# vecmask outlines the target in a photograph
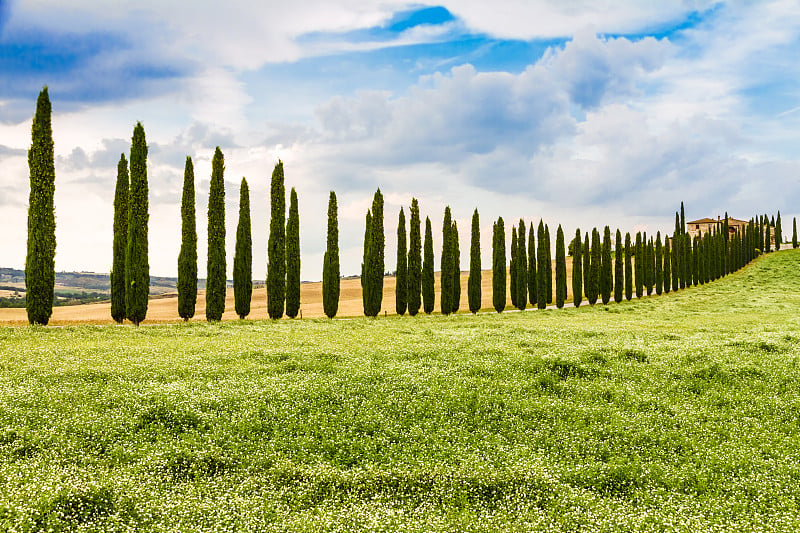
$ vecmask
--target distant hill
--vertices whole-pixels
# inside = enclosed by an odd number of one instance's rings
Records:
[[[56,287],[107,293],[110,292],[110,279],[109,274],[102,274],[90,272],[56,272],[55,278]],[[150,295],[157,295],[176,291],[177,277],[164,277],[150,276]],[[25,285],[24,270],[0,267],[0,285],[19,287],[24,290]],[[205,279],[198,279],[198,288],[205,289]],[[264,282],[254,281],[257,285]],[[227,283],[232,286],[232,280]]]

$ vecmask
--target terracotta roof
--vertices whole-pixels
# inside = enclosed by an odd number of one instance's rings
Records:
[[[700,219],[686,222],[688,224],[698,224],[715,223],[719,221],[714,219],[708,218],[702,218],[704,219]]]

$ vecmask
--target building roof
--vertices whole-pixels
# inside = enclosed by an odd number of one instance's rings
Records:
[[[717,219],[707,218],[697,219],[699,220],[689,221],[685,224],[701,224],[720,223],[724,223],[724,218]],[[742,220],[736,219],[732,217],[728,217],[728,221],[729,225],[736,223],[738,225],[745,225],[749,222]]]

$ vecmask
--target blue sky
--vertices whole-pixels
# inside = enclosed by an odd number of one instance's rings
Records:
[[[38,91],[47,83],[53,103],[57,178],[57,269],[109,271],[115,161],[128,147],[134,122],[143,121],[150,146],[151,225],[152,273],[173,276],[180,236],[179,211],[183,161],[188,154],[196,160],[201,266],[204,262],[203,218],[213,150],[219,144],[226,156],[228,248],[232,250],[239,179],[249,178],[254,221],[268,219],[268,178],[278,157],[286,164],[287,187],[296,187],[300,196],[303,279],[320,279],[328,190],[339,195],[344,273],[357,273],[364,214],[377,187],[386,195],[386,228],[394,227],[398,210],[416,196],[435,226],[447,204],[464,228],[477,205],[487,236],[497,216],[587,229],[608,224],[629,231],[670,231],[673,211],[683,199],[690,216],[709,216],[726,210],[742,218],[764,212],[793,216],[800,199],[800,64],[800,7],[775,0],[749,4],[704,0],[531,2],[463,0],[412,3],[399,1],[314,0],[258,5],[234,0],[223,11],[206,2],[118,2],[113,11],[97,0],[76,0],[68,3],[0,1],[0,216],[8,225],[0,265],[20,267],[24,261],[27,178],[25,151],[30,142],[30,121]],[[266,224],[254,223],[255,258],[266,246]],[[393,257],[393,233],[387,230],[387,257]],[[257,260],[254,277],[264,276]]]

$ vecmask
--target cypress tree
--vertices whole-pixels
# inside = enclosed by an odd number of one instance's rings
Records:
[[[432,229],[430,221],[426,216],[426,221],[424,241],[424,254],[421,277],[421,285],[423,305],[423,309],[426,314],[432,313],[435,305],[434,278],[434,256],[432,236]]]
[[[615,263],[614,274],[614,300],[618,303],[623,300],[624,278],[624,271],[623,258],[624,254],[622,240],[621,231],[617,228],[614,256]]]
[[[338,311],[338,307],[340,291],[340,273],[338,235],[338,210],[337,199],[334,191],[330,191],[328,209],[327,236],[327,246],[323,261],[323,308],[327,317],[331,318],[335,317]]]
[[[680,268],[678,259],[680,255],[680,242],[679,233],[674,233],[672,240],[671,260],[672,288],[673,291],[677,291],[679,287],[679,272]]]
[[[512,233],[510,247],[509,277],[510,285],[510,294],[512,306],[519,308],[518,297],[517,278],[518,270],[517,266],[518,256],[518,240],[516,226],[512,226]]]
[[[252,291],[252,240],[249,193],[249,188],[245,178],[242,178],[240,187],[239,218],[237,227],[233,274],[235,310],[240,319],[244,319],[250,312]]]
[[[684,255],[684,269],[682,286],[691,286],[692,282],[692,247],[691,236],[684,232],[682,236],[683,243],[682,248]]]
[[[563,308],[566,298],[567,293],[566,276],[566,269],[565,248],[563,231],[560,224],[557,229],[556,246],[556,304],[558,308]]]
[[[671,260],[670,241],[669,237],[665,234],[664,243],[663,266],[663,290],[665,293],[669,293],[671,289],[672,272],[671,267]]]
[[[537,286],[536,290],[537,298],[537,305],[539,309],[545,309],[547,304],[547,281],[546,283],[547,269],[546,263],[547,261],[545,235],[545,231],[543,222],[540,218],[537,234],[538,239],[537,248]]]
[[[775,229],[775,247],[776,251],[780,250],[782,242],[782,231],[781,218],[780,211],[778,211]]]
[[[127,318],[137,326],[145,319],[148,305],[149,287],[148,238],[148,222],[149,216],[147,170],[146,161],[148,149],[146,143],[144,128],[140,122],[134,127],[130,157],[130,188],[128,200],[128,232],[125,259],[126,310]]]
[[[553,300],[553,292],[552,288],[553,280],[551,246],[550,234],[548,225],[545,225],[544,240],[545,245],[546,269],[546,273],[545,277],[546,283],[547,303],[550,304]]]
[[[271,179],[270,200],[271,206],[269,235],[268,240],[268,257],[266,286],[267,290],[267,309],[270,319],[279,319],[283,316],[284,310],[286,283],[285,236],[285,196],[284,173],[282,161],[279,160],[274,168]]]
[[[224,184],[224,157],[221,151],[217,146],[212,161],[212,171],[208,204],[208,246],[206,296],[206,317],[208,321],[219,321],[225,309],[226,285],[225,223]]]
[[[601,260],[600,285],[600,294],[601,300],[604,305],[610,301],[613,284],[613,279],[612,258],[610,230],[609,226],[605,226],[604,231],[601,252],[602,256]]]
[[[365,223],[365,228],[363,252],[363,257],[361,267],[361,275],[360,279],[362,290],[362,305],[365,316],[375,316],[371,314],[371,307],[373,299],[372,294],[370,267],[372,263],[372,217],[371,210],[368,209],[366,214]]]
[[[411,316],[415,316],[419,311],[421,303],[421,279],[422,257],[421,259],[422,246],[418,200],[413,197],[410,212],[409,244],[408,259],[408,271],[407,294],[406,293],[408,311]]]
[[[384,200],[379,188],[374,195],[372,207],[371,250],[370,280],[371,290],[371,312],[370,316],[377,316],[381,310],[383,293],[383,284],[385,269],[385,242],[384,219]]]
[[[285,249],[286,259],[286,313],[289,318],[294,318],[298,315],[300,308],[300,273],[301,269],[300,258],[299,225],[299,211],[297,194],[293,186],[290,192],[290,205],[288,217],[286,225],[286,245]]]
[[[452,272],[453,257],[452,242],[452,225],[451,212],[449,206],[446,206],[444,214],[442,233],[442,244],[440,268],[440,281],[441,287],[440,306],[442,314],[450,314],[453,304],[452,296],[454,292]]]
[[[26,308],[29,324],[47,325],[52,314],[55,278],[55,252],[56,248],[54,202],[55,180],[54,155],[51,116],[52,110],[47,86],[44,86],[38,96],[35,114],[33,118],[31,147],[28,152],[30,191],[29,195],[27,253],[25,262]]]
[[[584,244],[582,253],[583,255],[583,278],[584,294],[587,298],[587,302],[592,288],[590,286],[591,264],[591,250],[588,231],[585,233]]]
[[[654,273],[655,281],[655,290],[657,295],[661,295],[663,291],[663,252],[660,231],[658,231],[656,236],[655,249],[655,269]]]
[[[684,210],[684,204],[682,200],[681,202],[680,213],[680,234],[683,235],[686,233],[685,227],[686,229]]]
[[[632,253],[633,253],[630,234],[626,232],[625,241],[625,296],[626,300],[631,300],[632,298],[633,277],[632,260]]]
[[[518,228],[517,261],[517,297],[517,306],[520,310],[524,310],[527,305],[528,292],[527,281],[527,269],[526,236],[525,225],[524,221],[520,219]]]
[[[635,289],[637,298],[641,298],[643,296],[644,274],[644,253],[641,232],[637,232],[635,244]]]
[[[396,287],[395,291],[396,299],[396,313],[401,316],[405,314],[407,306],[408,265],[406,251],[406,239],[405,216],[402,206],[398,218],[397,241],[396,282]]]
[[[453,221],[451,232],[451,238],[452,242],[451,247],[451,251],[452,255],[451,260],[451,271],[453,291],[451,311],[453,313],[458,312],[460,305],[461,285],[460,280],[461,276],[460,261],[460,252],[458,230],[456,221]]]
[[[727,274],[728,270],[728,255],[729,233],[729,225],[728,214],[726,210],[723,222],[722,231],[723,237],[722,264],[722,269],[723,275]],[[697,280],[695,280],[695,285],[697,285]],[[699,264],[699,257],[697,263]]]
[[[113,242],[113,260],[110,278],[111,315],[113,320],[118,323],[122,323],[126,316],[125,299],[125,251],[127,240],[128,199],[129,185],[128,163],[123,152],[118,163],[114,205]],[[179,304],[179,312],[181,308],[181,262],[179,256],[179,278],[178,282]],[[184,244],[187,239],[186,216],[184,213],[183,232]],[[191,186],[192,216],[194,211],[194,191],[192,182]],[[187,194],[187,186],[184,182],[184,198]],[[194,315],[194,304],[192,304],[191,313],[188,318]],[[195,279],[196,277],[196,250],[195,252]],[[193,240],[196,248],[196,233]]]
[[[583,290],[582,285],[582,246],[580,229],[576,229],[576,234],[573,241],[572,278],[572,283],[573,301],[576,308],[580,306],[582,299],[582,294]]]
[[[182,242],[178,260],[178,280],[177,284],[178,298],[178,315],[186,321],[194,316],[196,308],[198,267],[197,262],[197,240],[194,172],[192,159],[187,156],[185,166],[184,180],[181,209],[182,227]]]
[[[652,243],[652,239],[648,240],[646,232],[643,235],[643,248],[644,270],[644,279],[645,291],[648,296],[652,293],[654,282],[654,271]]]
[[[481,269],[480,246],[480,238],[479,215],[476,207],[472,216],[471,235],[470,260],[470,271],[468,279],[468,297],[469,309],[473,314],[480,310],[481,306]]]
[[[528,237],[528,246],[527,250],[528,254],[527,285],[528,300],[532,306],[537,305],[536,289],[537,285],[537,262],[535,236],[533,225],[531,221],[529,228]]]
[[[505,309],[506,301],[506,262],[504,220],[500,216],[493,226],[493,305],[496,311],[500,313]]]
[[[798,246],[797,230],[796,217],[793,217],[793,227],[792,242],[792,246],[795,250]]]
[[[589,282],[589,292],[586,297],[590,306],[595,304],[599,295],[599,288],[601,273],[602,250],[599,232],[596,227],[592,230],[591,253],[591,258]]]

